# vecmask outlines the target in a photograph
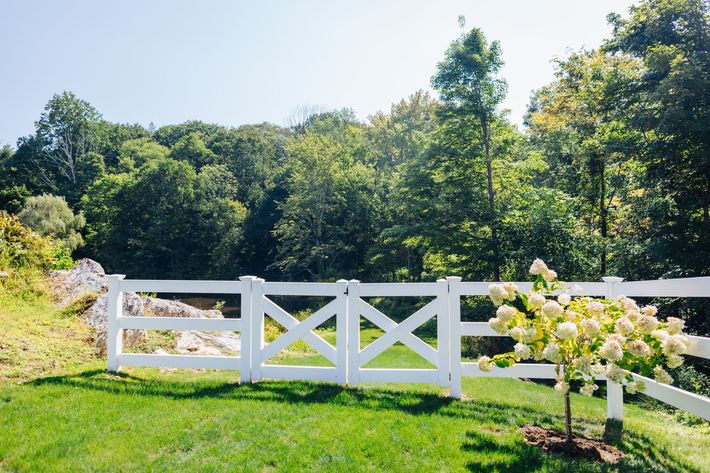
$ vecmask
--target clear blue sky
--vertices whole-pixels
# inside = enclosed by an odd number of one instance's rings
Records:
[[[351,107],[362,119],[421,88],[430,89],[429,80],[450,42],[459,35],[458,14],[466,17],[468,27],[480,26],[489,39],[501,41],[506,65],[503,72],[509,83],[509,94],[504,106],[512,111],[511,119],[520,124],[531,91],[552,80],[553,69],[550,60],[572,49],[597,46],[611,32],[605,18],[610,11],[626,14],[630,0],[475,0],[463,1],[387,0],[251,1],[148,1],[0,0],[0,142],[14,144],[18,137],[33,132],[33,123],[52,94],[68,89],[92,103],[108,120],[161,125],[195,119],[235,126],[264,120],[284,125],[296,105],[320,105],[330,108]]]

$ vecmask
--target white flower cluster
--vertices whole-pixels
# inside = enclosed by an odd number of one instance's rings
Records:
[[[557,275],[555,271],[550,270],[544,262],[540,259],[535,259],[530,268],[529,272],[534,275],[541,275],[547,282],[553,281],[557,279]]]
[[[518,290],[518,286],[511,282],[500,284],[493,284],[489,285],[489,294],[491,299],[496,306],[501,305],[505,300],[511,301],[515,300]]]
[[[530,294],[520,294],[514,283],[490,284],[489,291],[491,299],[497,307],[496,316],[489,320],[489,326],[501,335],[508,335],[517,342],[512,352],[491,358],[484,356],[477,362],[481,371],[490,371],[497,359],[506,358],[508,364],[530,359],[545,360],[558,365],[561,374],[555,388],[563,392],[568,390],[572,380],[582,381],[580,393],[591,396],[598,388],[594,382],[597,376],[604,374],[612,381],[625,385],[628,393],[643,391],[643,384],[634,380],[628,370],[632,367],[641,367],[654,375],[657,382],[672,383],[673,379],[662,365],[672,369],[683,364],[683,355],[688,349],[688,339],[683,332],[684,320],[672,316],[663,321],[657,319],[658,309],[652,305],[641,307],[632,299],[622,295],[616,301],[586,297],[573,298],[566,292],[553,297],[553,291],[561,289],[556,275],[542,260],[536,259],[530,267],[530,273],[543,279],[537,279]]]

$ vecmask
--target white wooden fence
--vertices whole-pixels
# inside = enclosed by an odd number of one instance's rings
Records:
[[[486,322],[461,322],[461,296],[488,296],[488,282],[464,282],[458,277],[450,277],[429,283],[361,283],[356,280],[319,283],[268,282],[252,276],[241,277],[239,281],[206,281],[126,280],[122,275],[110,275],[109,280],[107,358],[109,371],[117,371],[123,366],[224,369],[239,370],[241,382],[255,382],[265,378],[328,381],[351,385],[367,382],[413,382],[436,383],[449,388],[451,397],[461,398],[461,377],[498,377],[544,379],[555,379],[554,364],[519,363],[513,367],[485,372],[480,371],[476,363],[461,361],[461,338],[465,336],[500,337]],[[123,329],[148,329],[241,331],[241,356],[219,356],[132,354],[122,353]],[[204,294],[239,294],[241,298],[241,319],[206,319],[163,317],[130,317],[121,315],[123,291]],[[630,282],[624,282],[622,278],[608,277],[602,282],[567,283],[579,289],[575,295],[614,297],[623,294],[632,297],[710,297],[710,277]],[[637,375],[633,376],[646,383],[646,395],[710,420],[710,399]],[[432,365],[432,369],[364,368],[367,363],[397,342],[404,344]],[[300,338],[332,363],[333,367],[273,365],[266,362]],[[367,302],[368,297],[433,297],[431,301],[398,324]],[[274,302],[270,296],[314,296],[333,299],[303,321],[298,320]],[[623,419],[623,391],[620,385],[607,381],[607,417],[614,419]],[[360,320],[361,315],[385,332],[382,336],[361,349]],[[689,336],[691,342],[687,355],[710,359],[710,337]],[[436,316],[437,338],[436,348],[415,335],[414,330]],[[264,320],[267,315],[285,327],[287,331],[267,345],[264,339]],[[336,343],[334,347],[313,330],[333,316],[336,320]],[[532,283],[518,282],[522,291],[529,291]]]

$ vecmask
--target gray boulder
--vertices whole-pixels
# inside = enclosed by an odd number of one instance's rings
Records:
[[[98,294],[97,299],[81,317],[91,327],[95,330],[95,345],[100,354],[105,354],[106,348],[107,318],[107,277],[100,264],[90,259],[82,259],[71,270],[52,271],[49,276],[49,286],[60,306],[65,307],[80,298],[89,294]],[[223,318],[222,312],[216,310],[202,310],[178,301],[168,300],[146,296],[142,297],[134,292],[123,292],[122,316],[176,317],[197,318]],[[209,355],[231,355],[240,350],[240,337],[232,332],[221,332],[215,333],[199,331],[182,331],[177,338],[176,347],[160,347],[186,354],[191,353]],[[130,348],[146,339],[147,333],[143,330],[124,330],[124,348]]]
[[[60,306],[65,307],[85,295],[103,292],[107,290],[107,279],[104,270],[100,264],[93,260],[86,258],[80,260],[74,267],[68,270],[58,270],[49,272],[49,282],[50,288]]]
[[[222,313],[218,310],[202,310],[178,301],[155,298],[147,296],[143,298],[144,305],[143,310],[145,316],[166,317],[204,318],[223,318]]]

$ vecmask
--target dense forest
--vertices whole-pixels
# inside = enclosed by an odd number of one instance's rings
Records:
[[[543,258],[567,280],[596,280],[606,274],[630,279],[710,275],[710,19],[706,0],[644,0],[625,17],[609,15],[613,33],[598,50],[579,50],[555,61],[556,80],[533,93],[523,129],[512,124],[502,107],[507,85],[501,74],[504,47],[474,27],[452,42],[431,81],[435,96],[420,90],[363,122],[349,109],[305,114],[288,128],[265,123],[234,128],[194,121],[157,128],[108,122],[92,105],[67,91],[53,96],[36,122],[35,132],[0,150],[0,209],[15,214],[36,230],[61,242],[75,257],[88,256],[101,262],[108,271],[149,278],[232,278],[251,273],[270,279],[315,281],[354,278],[370,281],[421,281],[454,274],[469,280],[522,279],[533,257]],[[690,330],[710,332],[708,317],[692,317],[704,308],[699,302],[676,306],[691,323]]]

